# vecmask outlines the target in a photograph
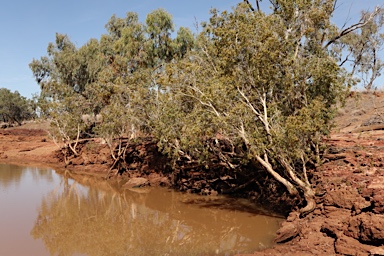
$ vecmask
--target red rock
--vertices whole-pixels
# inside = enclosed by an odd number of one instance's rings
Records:
[[[361,224],[360,228],[361,230],[360,239],[365,242],[374,242],[382,244],[384,244],[384,216],[370,213],[367,213],[362,216],[361,217]]]
[[[375,178],[371,180],[370,184],[368,186],[369,189],[377,189],[384,190],[384,177],[382,176],[376,176]]]
[[[148,180],[144,178],[131,178],[131,179],[121,187],[126,188],[135,188],[144,186],[149,184]]]
[[[339,234],[335,244],[335,247],[336,253],[344,255],[359,255],[364,256],[368,255],[370,251],[375,247],[367,245],[361,243],[357,240],[353,238],[340,234]]]
[[[362,214],[350,218],[348,228],[344,232],[345,235],[349,236],[364,242],[369,243],[379,243],[384,244],[384,216],[376,214],[370,213],[362,213]]]
[[[384,247],[377,247],[375,248],[370,250],[370,256],[384,256]]]
[[[374,205],[373,212],[377,213],[378,214],[384,214],[384,190],[376,190],[372,193],[374,194],[372,198],[373,204]]]
[[[277,243],[280,243],[291,239],[295,237],[299,234],[300,230],[298,226],[291,222],[284,222],[282,226],[277,232],[277,234],[274,241]]]
[[[339,208],[350,209],[350,210],[354,209],[357,213],[360,213],[362,209],[364,209],[370,206],[371,204],[370,202],[366,200],[360,195],[356,189],[352,188],[341,188],[334,191],[329,192],[326,196],[324,201],[324,205],[328,205],[335,206]]]

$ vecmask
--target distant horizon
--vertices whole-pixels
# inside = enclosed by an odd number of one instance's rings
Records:
[[[208,20],[210,16],[209,12],[211,8],[216,8],[221,11],[230,9],[241,1],[229,0],[225,1],[211,0],[198,0],[193,2],[183,2],[172,0],[162,2],[153,0],[143,1],[123,1],[115,3],[104,0],[82,0],[81,2],[70,0],[64,4],[55,2],[40,0],[32,2],[24,0],[16,0],[4,3],[0,12],[0,21],[3,25],[1,29],[0,48],[0,88],[7,88],[13,92],[17,90],[23,97],[32,98],[33,94],[39,93],[40,89],[33,77],[28,65],[35,59],[39,59],[47,54],[46,50],[49,43],[54,42],[56,33],[66,34],[76,46],[80,47],[92,38],[99,40],[101,35],[107,33],[105,25],[114,13],[117,17],[125,17],[126,13],[130,11],[138,13],[140,21],[144,22],[147,14],[158,8],[162,8],[166,10],[172,15],[175,26],[175,32],[181,26],[190,28],[196,34],[195,22],[201,23]],[[383,4],[382,0],[370,0],[368,5],[365,2],[364,9],[360,9],[361,4],[359,0],[339,0],[338,5],[333,22],[340,26],[346,21],[350,24],[356,21],[360,16],[360,11],[368,9],[372,10],[376,5]],[[375,83],[379,90],[384,84],[381,76]],[[267,1],[262,1],[262,8],[266,10]],[[383,51],[380,55],[384,59]]]

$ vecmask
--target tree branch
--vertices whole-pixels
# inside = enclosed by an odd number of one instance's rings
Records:
[[[249,6],[250,10],[254,12],[255,10],[251,4],[250,4],[248,0],[244,0],[245,4],[246,2],[248,6]],[[257,5],[258,7],[258,1],[256,0]]]
[[[208,103],[200,99],[200,98],[193,95],[183,93],[183,95],[193,98],[200,102],[200,104],[201,104],[210,108],[211,108],[217,117],[221,117],[221,115],[218,111],[213,105],[210,99],[208,97]],[[201,96],[206,97],[204,93],[196,87],[192,85],[190,85],[190,88],[194,91],[200,94]]]
[[[366,25],[375,18],[377,14],[381,11],[381,8],[380,7],[376,7],[375,11],[374,11],[369,15],[361,18],[359,22],[350,26],[349,27],[344,29],[336,36],[329,41],[328,42],[323,48],[326,48],[337,41],[338,40],[348,34],[356,30],[365,26]]]
[[[294,185],[274,170],[271,164],[263,159],[258,155],[254,153],[254,156],[259,163],[277,180],[283,184],[287,189],[291,195],[295,195],[299,193],[298,192]]]

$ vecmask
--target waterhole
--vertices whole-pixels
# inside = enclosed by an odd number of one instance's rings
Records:
[[[0,164],[0,255],[124,255],[233,255],[243,253],[251,253],[271,246],[274,235],[282,220],[281,218],[270,216],[248,201],[223,197],[205,197],[177,192],[162,188],[143,188],[128,190],[119,190],[105,183],[103,187],[82,185],[76,181],[47,168],[23,167],[14,165]]]

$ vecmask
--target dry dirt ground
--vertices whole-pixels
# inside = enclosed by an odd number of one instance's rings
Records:
[[[57,161],[54,156],[55,152],[58,148],[47,135],[46,128],[48,127],[47,123],[29,123],[20,127],[0,129],[0,162],[23,164],[45,165],[50,164],[57,165]]]
[[[296,212],[291,213],[278,232],[276,238],[277,243],[274,247],[251,255],[384,255],[384,93],[355,93],[348,98],[345,106],[340,109],[335,120],[335,127],[329,137],[324,139],[328,147],[323,165],[314,170],[312,181],[317,193],[317,208],[313,213],[300,218]],[[41,125],[28,124],[19,128],[0,129],[0,162],[9,162],[21,164],[37,164],[64,167],[64,163],[60,158],[55,144],[49,139],[48,135],[44,129],[38,129]],[[106,164],[110,159],[101,158],[97,155],[106,147],[97,147],[87,149],[94,152],[86,157],[74,159],[73,168],[90,173],[104,175],[109,170]]]

